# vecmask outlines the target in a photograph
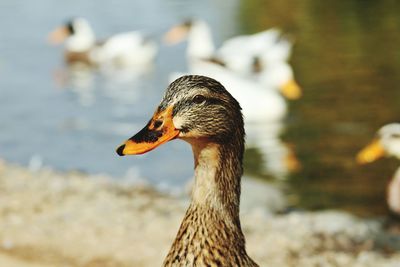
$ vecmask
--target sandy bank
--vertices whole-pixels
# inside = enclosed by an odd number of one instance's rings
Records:
[[[83,266],[87,267],[132,266],[160,266],[178,229],[187,204],[187,199],[179,199],[164,195],[144,186],[129,187],[113,183],[108,177],[83,175],[78,173],[59,173],[48,170],[32,172],[20,167],[0,162],[0,266],[11,267]],[[242,224],[246,235],[249,254],[262,266],[325,266],[396,267],[400,266],[400,237],[390,236],[382,231],[378,222],[364,221],[345,213],[335,212],[305,213],[293,213],[286,215],[273,215],[265,209],[264,203],[247,202],[242,208]]]

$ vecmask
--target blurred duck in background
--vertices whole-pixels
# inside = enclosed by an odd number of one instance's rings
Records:
[[[251,35],[243,35],[234,37],[224,42],[218,50],[217,53],[218,57],[226,63],[227,67],[236,72],[241,73],[244,75],[249,75],[255,72],[260,72],[263,68],[267,67],[269,62],[283,61],[287,61],[290,59],[292,48],[292,44],[288,39],[284,38],[279,30],[274,28]]]
[[[272,61],[267,65],[269,66],[265,68],[260,72],[254,73],[249,77],[251,78],[264,86],[268,88],[274,88],[276,89],[289,100],[295,100],[299,99],[302,95],[302,90],[295,80],[293,70],[291,66],[287,62],[283,61]]]
[[[299,86],[290,87],[296,91],[285,90],[281,90],[282,85],[293,79],[293,72],[289,64],[285,62],[281,62],[274,64],[274,68],[268,68],[259,73],[257,78],[246,77],[227,68],[224,62],[217,58],[218,53],[216,52],[212,37],[211,29],[205,21],[201,20],[190,20],[173,27],[165,34],[164,39],[167,43],[172,44],[182,41],[187,37],[188,41],[187,52],[187,56],[189,68],[189,73],[211,77],[219,81],[227,87],[231,93],[241,104],[246,123],[257,121],[280,121],[287,115],[287,104],[279,92],[280,91],[289,98],[295,98],[301,95]],[[170,79],[171,81],[184,74],[182,73],[172,73]]]
[[[292,44],[286,39],[281,37],[280,31],[276,29],[271,29],[252,35],[240,36],[234,37],[224,42],[218,50],[214,45],[210,28],[204,20],[188,20],[171,28],[164,36],[165,42],[169,44],[175,44],[186,39],[188,40],[188,45],[186,54],[190,67],[201,61],[217,65],[232,72],[232,74],[251,79],[261,84],[265,87],[278,89],[289,99],[298,99],[302,94],[301,89],[295,81],[292,67],[287,62],[291,54]]]
[[[117,68],[138,68],[152,64],[157,53],[158,48],[156,43],[148,38],[140,32],[135,31],[117,34],[103,41],[97,41],[94,32],[88,21],[83,18],[73,18],[60,27],[54,30],[49,36],[49,42],[54,45],[65,42],[65,61],[69,64],[79,62],[91,66]]]
[[[393,156],[400,159],[400,123],[393,123],[383,126],[377,133],[377,137],[368,145],[362,150],[358,154],[356,159],[359,164],[364,164],[372,162],[384,156]],[[389,182],[387,193],[387,201],[389,208],[395,215],[400,216],[400,167],[396,172],[393,179]]]
[[[203,59],[204,60],[213,59],[224,65],[230,69],[241,73],[252,72],[257,62],[253,61],[256,56],[261,60],[274,59],[274,61],[281,60],[287,61],[290,57],[292,45],[288,40],[280,40],[280,31],[275,28],[251,35],[247,35],[237,36],[227,40],[217,49],[215,48],[210,27],[204,20],[196,19],[191,19],[172,27],[166,34],[164,39],[167,44],[175,44],[187,39],[188,43],[187,56],[189,60]],[[271,51],[272,47],[276,50]],[[281,48],[278,54],[278,48]]]

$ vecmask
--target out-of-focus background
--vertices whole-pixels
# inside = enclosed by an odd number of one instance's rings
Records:
[[[193,174],[193,162],[191,149],[186,143],[179,141],[170,142],[146,155],[119,158],[114,151],[116,147],[143,127],[152,115],[169,83],[171,72],[189,72],[186,56],[187,41],[171,46],[163,43],[163,35],[174,25],[190,18],[203,19],[210,27],[214,43],[218,48],[225,40],[238,35],[255,33],[274,27],[279,28],[285,38],[294,43],[289,62],[303,93],[301,98],[293,101],[287,100],[288,112],[274,132],[265,134],[264,143],[271,153],[266,155],[263,147],[249,146],[245,154],[245,179],[256,179],[258,183],[273,184],[287,195],[287,207],[294,210],[343,210],[358,216],[369,218],[389,215],[384,192],[399,163],[396,159],[388,159],[364,166],[358,165],[355,160],[356,153],[371,140],[377,129],[387,123],[399,121],[400,107],[400,15],[400,2],[395,0],[369,1],[332,1],[308,0],[299,1],[235,0],[180,1],[176,0],[122,1],[36,1],[2,0],[0,6],[0,157],[8,162],[19,164],[34,171],[49,167],[57,171],[76,171],[91,174],[104,174],[118,181],[131,184],[148,184],[164,192],[184,196]],[[99,40],[121,32],[138,30],[157,43],[158,51],[152,66],[137,70],[105,70],[80,66],[71,67],[63,62],[63,46],[51,46],[47,41],[48,34],[55,28],[77,16],[87,19]],[[6,238],[2,246],[9,246]],[[247,133],[251,139],[252,133],[250,128]]]
[[[144,156],[119,158],[114,152],[116,146],[139,129],[151,116],[169,82],[169,74],[173,71],[186,71],[185,42],[172,46],[160,45],[154,68],[138,77],[116,72],[107,75],[88,69],[70,71],[62,62],[62,47],[51,47],[45,42],[49,32],[74,16],[81,16],[89,20],[99,40],[120,32],[140,30],[159,42],[164,34],[171,26],[188,18],[201,18],[209,23],[217,47],[224,40],[236,35],[253,33],[277,26],[294,41],[291,63],[297,80],[305,93],[301,99],[290,102],[290,110],[280,137],[291,146],[302,166],[297,172],[285,174],[284,184],[293,206],[309,209],[340,208],[362,215],[381,215],[386,213],[384,196],[385,186],[395,170],[396,160],[383,161],[364,167],[357,166],[354,160],[355,155],[381,125],[397,120],[400,109],[399,72],[400,64],[399,39],[398,35],[400,20],[397,1],[339,1],[328,3],[313,0],[301,1],[151,1],[85,2],[63,1],[59,2],[49,1],[30,2],[22,1],[1,1],[0,46],[0,111],[2,130],[0,134],[1,157],[12,162],[50,166],[58,170],[78,170],[90,173],[107,173],[118,179],[140,177],[161,189],[179,191],[192,175],[192,160],[190,147],[182,142],[172,142]],[[246,173],[262,179],[274,179],[273,175],[262,171],[260,154],[256,148],[248,150],[246,161]]]

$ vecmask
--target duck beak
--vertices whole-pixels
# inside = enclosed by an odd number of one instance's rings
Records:
[[[300,98],[302,96],[302,92],[301,88],[294,79],[292,79],[288,81],[280,88],[282,94],[287,98],[291,100],[295,100]]]
[[[48,42],[53,45],[57,45],[63,42],[69,35],[68,29],[65,27],[60,27],[52,31],[48,36]]]
[[[375,139],[358,153],[356,157],[356,161],[360,164],[364,164],[372,162],[384,156],[385,152],[383,147],[379,139]]]
[[[172,118],[172,114],[173,106],[166,109],[155,113],[152,118],[146,126],[140,131],[116,149],[117,154],[121,156],[128,155],[136,155],[145,153],[152,150],[157,147],[169,141],[175,139],[179,135],[180,131],[175,128],[173,122]]]
[[[188,33],[188,28],[182,25],[177,25],[172,28],[164,35],[163,40],[165,44],[170,45],[174,45],[184,40],[186,37]]]

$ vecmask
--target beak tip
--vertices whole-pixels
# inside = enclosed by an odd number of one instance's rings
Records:
[[[124,144],[120,146],[119,146],[116,151],[116,153],[120,156],[125,156],[125,154],[123,152],[125,148],[125,144]]]

